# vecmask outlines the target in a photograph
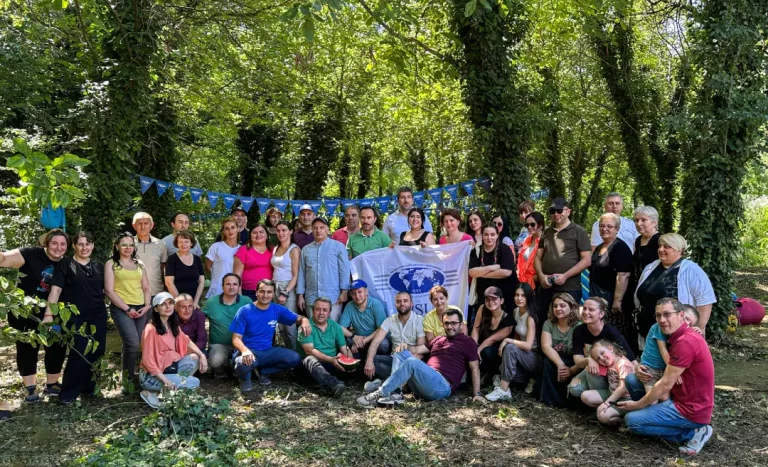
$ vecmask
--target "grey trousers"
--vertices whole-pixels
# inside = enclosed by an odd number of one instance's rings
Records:
[[[110,309],[111,315],[122,341],[122,368],[123,374],[132,379],[135,373],[137,357],[139,353],[142,334],[149,317],[153,310],[150,310],[140,318],[134,320],[123,311],[111,304]],[[137,309],[143,307],[143,305],[131,305]]]
[[[519,383],[526,384],[531,377],[533,377],[541,371],[542,363],[541,356],[536,352],[523,350],[511,343],[504,347],[501,366],[499,368],[502,381]]]

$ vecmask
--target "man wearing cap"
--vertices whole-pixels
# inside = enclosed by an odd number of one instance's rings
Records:
[[[615,214],[620,217],[620,223],[618,237],[626,243],[632,252],[634,252],[636,238],[639,234],[636,229],[634,221],[620,215],[624,207],[622,195],[615,192],[611,192],[606,196],[604,204],[604,212],[609,212]],[[603,242],[599,232],[599,220],[592,225],[591,240],[591,245],[592,251]]]
[[[401,187],[398,191],[397,197],[398,201],[399,211],[388,216],[383,227],[383,232],[389,236],[392,242],[399,244],[401,233],[409,230],[408,219],[408,212],[413,206],[413,190],[409,187]],[[428,217],[426,216],[423,227],[425,231],[429,232],[433,231],[431,224]]]
[[[390,237],[376,227],[377,215],[375,208],[371,206],[365,206],[360,209],[359,215],[361,223],[361,229],[357,232],[350,235],[346,245],[350,260],[365,252],[382,248],[386,248],[390,245],[391,241]]]
[[[248,297],[238,294],[241,284],[241,280],[239,276],[233,273],[227,273],[222,280],[222,294],[213,296],[206,299],[202,312],[209,318],[209,363],[216,377],[223,377],[225,368],[234,350],[232,343],[232,333],[228,330],[236,313],[241,308],[252,303],[252,300]]]
[[[190,220],[188,215],[184,213],[177,213],[172,216],[170,223],[174,233],[168,235],[162,239],[165,244],[168,256],[178,252],[178,248],[174,244],[174,239],[179,232],[188,231],[190,224]],[[198,257],[202,256],[203,252],[199,242],[195,242],[195,246],[191,248],[190,252]]]
[[[356,233],[360,230],[360,209],[356,204],[352,204],[345,209],[344,219],[345,223],[345,227],[338,229],[332,234],[331,238],[341,243],[346,246],[350,236]]]
[[[231,217],[235,219],[239,234],[237,238],[238,238],[238,245],[246,245],[249,240],[249,231],[247,228],[247,214],[242,206],[238,206],[233,208],[231,212]],[[219,242],[222,241],[221,233],[218,233],[215,239],[215,242]]]
[[[302,249],[307,245],[314,241],[312,222],[315,214],[312,208],[309,204],[304,204],[300,207],[299,216],[300,230],[294,231],[292,235],[292,242]]]
[[[349,261],[345,246],[340,243],[329,238],[327,221],[321,217],[317,217],[311,222],[312,234],[314,240],[302,249],[300,258],[298,278],[296,289],[298,306],[301,311],[311,308],[316,298],[320,296],[329,297],[335,301],[332,306],[331,319],[338,323],[341,316],[342,306],[347,300],[347,291],[349,287]]]
[[[238,310],[229,328],[232,333],[232,344],[235,349],[233,356],[235,372],[239,379],[241,392],[246,393],[252,391],[253,387],[251,380],[252,374],[256,376],[260,385],[265,386],[272,384],[268,375],[295,368],[301,363],[301,358],[296,351],[282,347],[273,346],[274,335],[278,324],[291,325],[295,324],[302,329],[305,336],[309,336],[312,332],[310,322],[304,317],[295,314],[286,308],[272,301],[275,291],[275,282],[263,278],[257,285],[256,302],[242,307]]]
[[[342,328],[347,344],[357,359],[367,355],[369,345],[373,339],[377,329],[383,324],[387,317],[384,305],[378,298],[368,296],[367,283],[361,279],[357,279],[350,284],[350,293],[351,301],[346,304],[339,323]],[[389,339],[384,339],[375,351],[376,354],[385,355],[390,353]]]
[[[540,282],[537,332],[540,337],[542,325],[546,320],[553,294],[564,292],[570,294],[578,304],[582,296],[580,276],[581,272],[591,265],[591,249],[587,233],[582,227],[569,221],[571,210],[564,198],[557,197],[553,200],[549,210],[552,225],[546,228],[541,237],[534,264]]]
[[[136,250],[137,258],[141,260],[144,264],[150,286],[150,292],[153,297],[164,290],[164,270],[168,255],[165,243],[161,240],[149,234],[154,226],[152,216],[145,212],[138,212],[133,216],[132,225],[137,234],[134,239]]]

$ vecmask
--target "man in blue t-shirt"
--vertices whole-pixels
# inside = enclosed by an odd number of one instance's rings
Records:
[[[311,325],[307,318],[299,316],[282,306],[272,302],[275,291],[275,282],[265,279],[258,282],[255,303],[244,306],[237,311],[229,329],[233,333],[232,342],[235,349],[233,356],[235,372],[240,380],[241,393],[252,391],[251,375],[255,373],[261,386],[272,384],[267,375],[295,368],[301,363],[301,359],[296,351],[272,345],[277,324],[291,325],[297,324],[307,336],[311,334]]]
[[[367,354],[369,345],[373,339],[377,330],[387,318],[385,306],[379,299],[369,296],[366,282],[361,279],[357,279],[350,284],[350,296],[352,300],[346,304],[339,323],[342,327],[347,344],[356,358],[363,358]],[[390,355],[390,340],[385,338],[376,350],[376,354]]]

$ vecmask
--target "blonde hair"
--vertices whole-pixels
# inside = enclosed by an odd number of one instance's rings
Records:
[[[684,255],[687,247],[687,243],[684,237],[676,233],[668,233],[660,236],[659,240],[659,244],[668,246],[679,252]]]

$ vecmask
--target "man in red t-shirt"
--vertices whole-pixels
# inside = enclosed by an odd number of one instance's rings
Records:
[[[687,443],[679,448],[683,454],[696,455],[712,435],[713,430],[710,424],[714,406],[714,366],[711,354],[704,338],[685,323],[683,315],[683,305],[675,298],[664,298],[658,301],[656,308],[656,318],[663,334],[668,335],[669,361],[663,376],[643,398],[638,401],[619,402],[619,408],[630,412],[625,417],[626,424],[631,432],[642,435],[659,437],[671,441]],[[666,393],[671,394],[668,400],[654,404]]]

